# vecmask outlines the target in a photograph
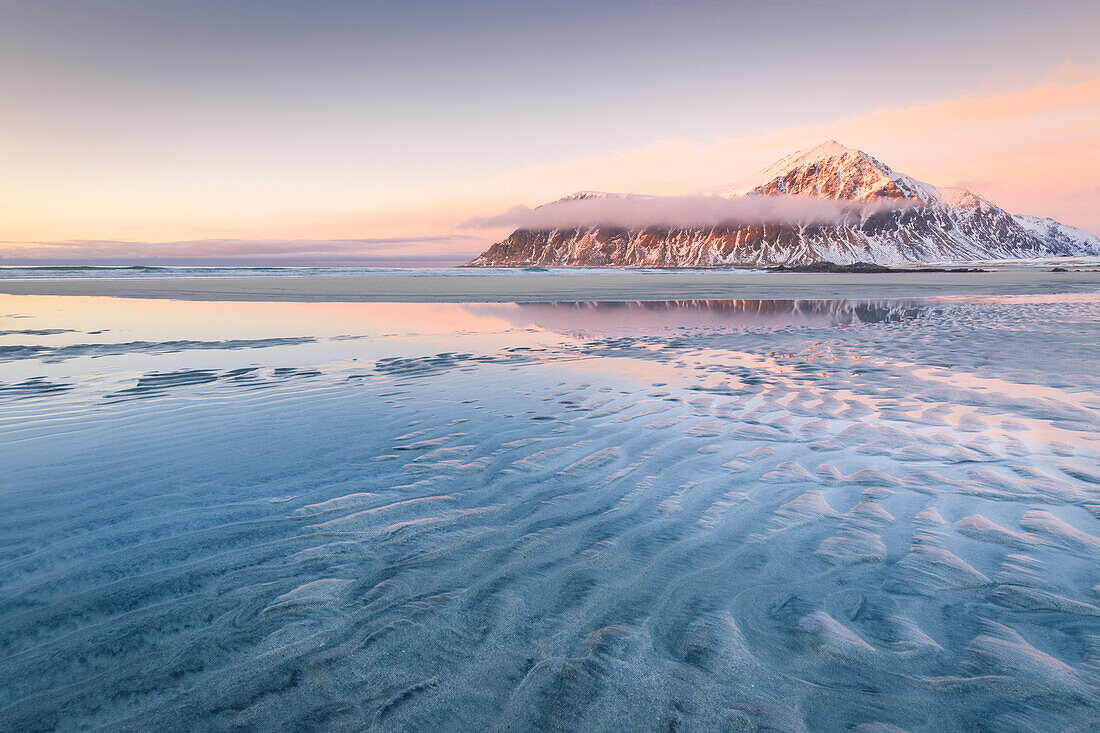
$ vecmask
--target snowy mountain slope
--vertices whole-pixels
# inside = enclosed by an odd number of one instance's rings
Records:
[[[1056,244],[1066,250],[1066,254],[1100,254],[1100,239],[1093,235],[1080,229],[1053,220],[1055,219],[1018,214],[1014,217],[1020,225],[1037,237]]]
[[[861,261],[890,265],[924,262],[1003,259],[1100,254],[1100,240],[1087,233],[1049,219],[1014,215],[965,189],[936,187],[897,172],[867,154],[832,141],[788,156],[756,174],[728,187],[697,192],[693,195],[736,201],[762,197],[787,200],[828,200],[858,207],[854,216],[847,214],[832,221],[798,219],[695,225],[615,226],[597,221],[554,228],[520,228],[468,264],[479,266],[548,266],[703,267],[746,265],[792,265],[824,260],[845,264]],[[581,192],[561,201],[629,199],[632,203],[646,198],[633,195]]]

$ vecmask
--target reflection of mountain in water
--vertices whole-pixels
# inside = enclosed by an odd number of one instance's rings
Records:
[[[801,325],[825,327],[869,323],[894,322],[928,316],[937,306],[923,301],[820,299],[782,300],[741,299],[737,300],[682,300],[672,301],[527,303],[505,309],[488,305],[477,307],[479,311],[486,309],[519,325],[534,325],[549,329],[613,331],[652,328],[687,327],[778,327]]]

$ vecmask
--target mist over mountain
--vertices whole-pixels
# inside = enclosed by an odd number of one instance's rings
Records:
[[[1100,239],[1052,219],[1012,214],[966,189],[933,186],[896,171],[866,153],[831,141],[795,153],[731,186],[671,197],[584,191],[533,209],[519,206],[499,216],[470,220],[468,227],[514,226],[516,230],[469,263],[474,266],[529,266],[710,267],[745,265],[798,265],[823,260],[846,264],[862,261],[886,265],[947,261],[1003,259],[1100,254]]]
[[[908,207],[908,202],[901,200],[856,201],[781,194],[765,196],[709,196],[705,195],[655,196],[593,192],[578,192],[552,203],[533,208],[518,206],[498,216],[471,219],[463,224],[464,228],[491,228],[508,226],[526,229],[552,229],[585,227],[597,222],[605,226],[625,228],[717,226],[734,223],[746,224],[799,222],[806,224],[857,224],[867,215]]]

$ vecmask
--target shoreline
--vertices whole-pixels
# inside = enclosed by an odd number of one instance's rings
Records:
[[[800,273],[782,272],[756,273],[734,272],[566,274],[450,275],[446,276],[238,277],[0,279],[0,294],[15,295],[83,296],[210,301],[360,302],[540,302],[783,299],[914,298],[947,295],[1009,295],[1100,292],[1100,271],[1059,272],[1016,269],[981,272]]]

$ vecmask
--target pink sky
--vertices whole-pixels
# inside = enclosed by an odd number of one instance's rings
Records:
[[[832,137],[874,155],[896,169],[933,184],[965,186],[1013,212],[1049,216],[1100,235],[1100,103],[1100,74],[1063,69],[1044,83],[1009,92],[959,97],[921,105],[882,109],[848,118],[782,127],[754,136],[693,140],[664,138],[639,147],[566,160],[534,163],[481,179],[459,180],[445,186],[396,188],[357,207],[302,216],[296,212],[267,211],[261,226],[229,227],[230,212],[217,217],[185,206],[136,215],[120,200],[116,211],[57,210],[47,197],[28,202],[5,220],[5,255],[101,256],[115,247],[121,255],[141,254],[142,247],[95,243],[47,247],[35,243],[63,240],[76,231],[92,239],[172,243],[146,251],[186,257],[212,255],[221,247],[259,256],[285,250],[318,253],[320,263],[332,252],[392,255],[395,248],[408,255],[474,254],[483,243],[507,234],[505,229],[471,231],[459,225],[471,217],[496,215],[517,204],[534,206],[580,189],[674,195],[738,180],[792,151]],[[354,240],[300,247],[267,240]],[[131,222],[128,231],[118,232],[117,221]],[[202,221],[200,237],[194,229],[195,219]],[[370,232],[374,238],[363,241],[362,232]]]
[[[444,2],[420,8],[349,3],[338,13],[278,0],[263,23],[234,4],[210,4],[204,14],[182,13],[171,4],[135,5],[107,0],[93,12],[60,16],[22,5],[0,30],[0,63],[16,72],[0,78],[0,161],[0,261],[39,258],[59,261],[215,258],[222,254],[243,262],[450,258],[473,255],[508,230],[463,228],[460,224],[587,189],[672,196],[731,183],[794,151],[831,139],[865,151],[897,170],[934,185],[967,187],[1012,212],[1048,216],[1100,235],[1100,56],[1093,33],[1100,10],[1082,1],[1041,8],[1028,2],[936,3],[924,8],[854,1],[712,4],[629,2],[613,7],[568,2],[557,8],[474,3],[460,13]],[[557,52],[520,39],[553,31]],[[669,42],[655,47],[637,42],[656,33]],[[741,43],[720,44],[735,29]]]

